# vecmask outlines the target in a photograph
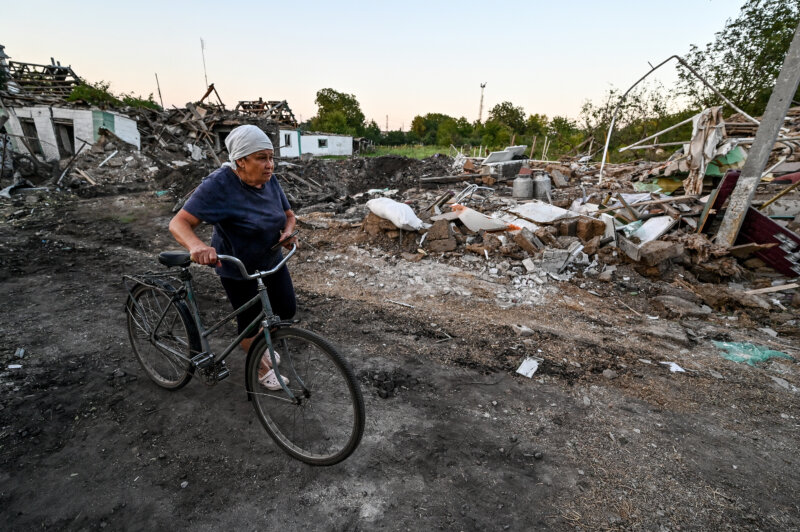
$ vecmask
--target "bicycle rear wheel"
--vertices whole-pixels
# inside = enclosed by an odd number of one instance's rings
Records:
[[[171,300],[171,293],[175,291],[168,283],[164,283],[164,288],[159,288],[140,284],[134,288],[126,306],[128,331],[132,347],[142,367],[148,375],[157,385],[170,390],[176,390],[186,385],[192,377],[194,367],[191,362],[192,350],[199,353],[200,349],[196,328],[184,303]]]
[[[365,422],[364,403],[360,388],[351,368],[332,345],[320,336],[302,329],[286,328],[271,333],[274,349],[281,355],[280,374],[290,379],[289,388],[299,401],[295,402],[281,389],[272,392],[257,382],[260,360],[267,351],[267,343],[262,333],[247,354],[246,386],[260,421],[269,434],[284,451],[301,461],[313,465],[333,465],[347,458],[357,448],[362,436]]]

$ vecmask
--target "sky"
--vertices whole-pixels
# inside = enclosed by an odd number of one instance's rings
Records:
[[[206,74],[230,109],[240,100],[287,100],[298,119],[307,120],[316,114],[315,95],[323,87],[355,95],[367,119],[373,119],[382,127],[407,130],[414,116],[437,112],[476,121],[480,109],[481,83],[485,83],[483,119],[494,105],[507,100],[531,113],[577,118],[584,101],[600,102],[611,87],[625,90],[655,65],[672,55],[685,55],[693,44],[703,46],[737,14],[744,0],[598,1],[445,1],[363,2],[350,0],[289,2],[249,1],[208,2],[204,1],[73,2],[28,0],[6,4],[0,15],[0,43],[13,61],[43,64],[53,58],[69,66],[84,80],[110,82],[112,92],[158,97],[156,73],[165,106],[182,106],[203,96],[205,84],[201,38],[205,44]],[[672,61],[652,76],[670,88],[677,79]]]

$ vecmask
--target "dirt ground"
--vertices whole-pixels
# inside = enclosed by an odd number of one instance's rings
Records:
[[[717,529],[800,530],[798,443],[800,439],[800,369],[793,359],[775,359],[756,367],[724,360],[710,340],[752,341],[798,356],[796,309],[757,313],[738,310],[701,317],[672,317],[653,308],[652,297],[681,291],[677,284],[643,279],[623,265],[612,282],[582,279],[530,289],[517,305],[507,279],[491,275],[472,259],[432,256],[413,263],[346,223],[302,224],[303,248],[290,266],[298,293],[300,325],[329,337],[345,354],[362,380],[368,422],[361,446],[344,464],[312,469],[279,451],[259,424],[243,390],[243,356],[231,357],[231,377],[213,388],[196,381],[174,393],[150,383],[133,356],[125,329],[123,273],[157,268],[155,252],[176,247],[166,229],[174,200],[131,187],[116,194],[83,199],[46,196],[0,203],[0,504],[5,530],[231,529],[346,530]],[[217,317],[228,310],[214,275],[197,268],[202,310]],[[513,372],[528,354],[545,360],[531,380]],[[390,398],[379,397],[377,384],[388,377],[399,385]],[[672,372],[664,362],[677,362],[686,372]],[[529,336],[516,334],[513,325],[527,325]],[[777,338],[759,330],[767,324],[779,333]]]

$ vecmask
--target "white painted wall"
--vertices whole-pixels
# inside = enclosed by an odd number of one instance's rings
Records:
[[[280,153],[280,157],[299,157],[299,149],[300,143],[298,142],[299,132],[296,130],[284,130],[279,130]],[[289,141],[287,144],[287,136]]]
[[[23,131],[18,118],[33,119],[46,161],[60,158],[52,119],[65,119],[73,121],[74,136],[73,143],[77,151],[85,140],[90,145],[96,141],[99,135],[98,130],[103,123],[107,124],[120,139],[135,146],[139,150],[141,141],[136,121],[124,116],[111,112],[94,110],[36,106],[32,107],[12,108],[6,128],[12,135],[23,136]],[[12,137],[16,150],[26,154],[27,150],[18,138]]]
[[[353,137],[340,135],[312,134],[303,134],[298,144],[298,134],[296,130],[285,130],[281,129],[279,133],[281,145],[281,157],[298,157],[302,154],[323,155],[348,156],[352,155]],[[319,139],[327,140],[327,147],[323,148],[319,148]],[[286,135],[288,135],[292,145],[286,145]]]

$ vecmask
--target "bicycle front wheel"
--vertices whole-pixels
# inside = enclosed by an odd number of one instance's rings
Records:
[[[185,386],[192,377],[194,367],[191,362],[192,349],[199,353],[199,339],[194,324],[184,303],[171,300],[172,287],[164,282],[164,289],[146,285],[139,285],[134,288],[126,306],[129,337],[134,351],[143,369],[156,384],[166,389],[175,390]]]
[[[320,336],[302,329],[286,328],[277,330],[271,335],[274,348],[281,358],[279,372],[290,380],[288,387],[298,400],[291,399],[283,389],[272,391],[263,386],[258,379],[260,361],[265,354],[269,357],[265,338],[262,333],[249,351],[246,372],[247,388],[260,421],[269,434],[284,451],[303,462],[313,465],[333,465],[347,458],[357,448],[362,436],[365,422],[364,403],[360,388],[351,368],[332,345]]]

